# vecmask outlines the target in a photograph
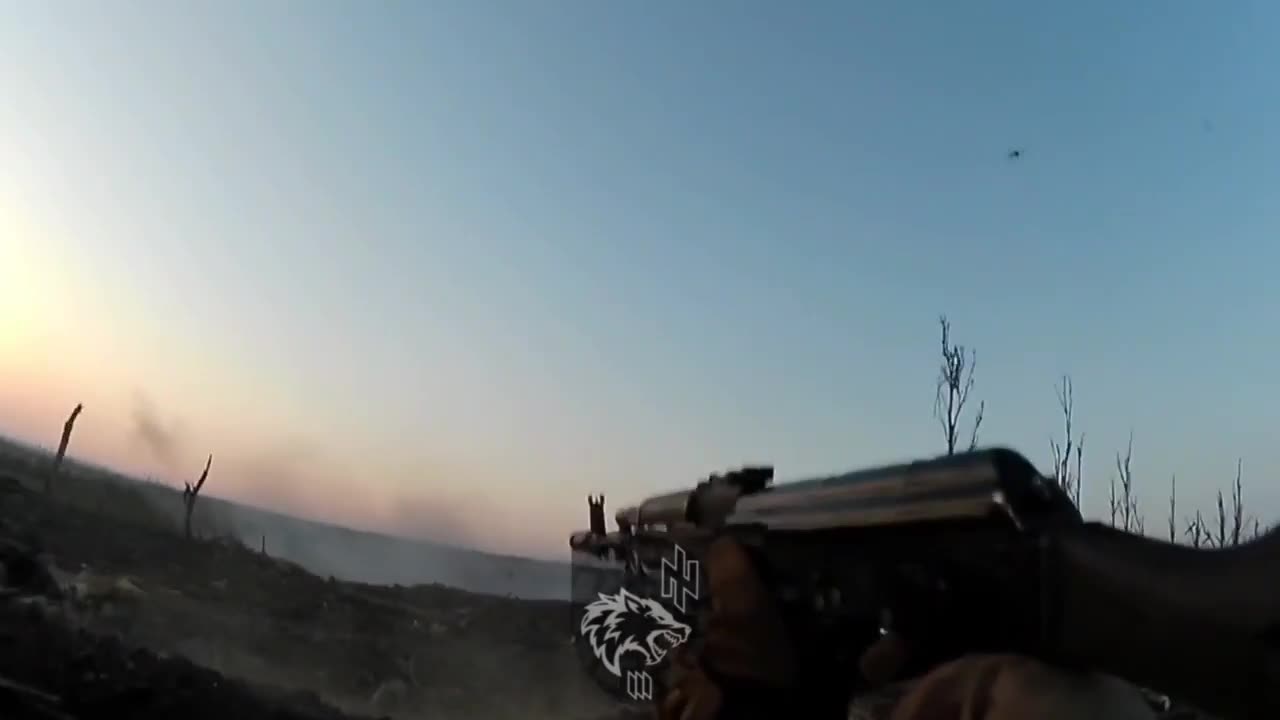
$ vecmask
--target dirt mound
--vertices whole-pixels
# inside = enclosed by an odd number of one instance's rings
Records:
[[[75,609],[52,575],[29,550],[11,541],[0,544],[0,566],[3,570],[3,600],[0,604],[0,703],[9,719],[37,718],[54,719],[125,717],[141,720],[157,720],[181,717],[196,720],[268,720],[347,720],[352,717],[329,707],[313,694],[302,692],[285,693],[252,687],[179,657],[165,657],[144,649],[129,649],[118,639],[75,627]]]

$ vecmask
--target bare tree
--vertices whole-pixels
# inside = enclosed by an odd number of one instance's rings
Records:
[[[185,511],[184,520],[184,533],[187,540],[192,538],[192,517],[195,503],[199,493],[207,479],[212,460],[212,454],[210,454],[202,473],[194,486],[190,483],[185,483],[183,494],[183,499]]]
[[[960,345],[955,345],[951,342],[949,321],[944,314],[939,319],[941,330],[942,359],[936,386],[934,413],[943,428],[948,455],[954,454],[957,447],[963,411],[974,384],[974,369],[976,365],[976,353]],[[969,450],[977,447],[980,426],[984,416],[985,402],[980,402],[974,420],[970,435]]]
[[[1229,510],[1223,493],[1220,489],[1216,494],[1216,526],[1212,529],[1199,513],[1187,523],[1186,535],[1191,539],[1193,546],[1197,547],[1201,546],[1223,548],[1240,544],[1243,540],[1246,527],[1252,522],[1252,536],[1257,537],[1262,531],[1260,523],[1256,517],[1246,518],[1244,511],[1242,485],[1242,459],[1238,459],[1236,473],[1232,490],[1230,510]]]
[[[942,359],[936,386],[934,413],[944,432],[948,455],[954,454],[959,446],[964,410],[973,388],[976,353],[964,346],[952,342],[950,321],[943,314],[939,319],[941,331]],[[1242,462],[1238,458],[1229,511],[1223,491],[1217,493],[1217,522],[1214,528],[1198,509],[1193,516],[1184,519],[1183,535],[1193,547],[1222,547],[1241,544],[1247,536],[1256,537],[1280,525],[1264,527],[1256,516],[1246,515],[1243,508]],[[1079,508],[1082,500],[1082,463],[1085,435],[1077,432],[1074,423],[1074,387],[1068,374],[1056,388],[1065,431],[1063,440],[1050,439],[1056,481]],[[1140,511],[1132,469],[1133,435],[1131,430],[1125,452],[1116,454],[1115,471],[1110,480],[1109,512],[1111,525],[1127,532],[1145,535],[1145,520]],[[1168,537],[1170,542],[1178,542],[1177,477],[1172,475],[1168,508]],[[969,441],[969,449],[976,447],[986,405],[981,401],[974,415]]]
[[[45,480],[44,492],[47,496],[52,494],[55,480],[61,468],[74,426],[75,422],[83,410],[83,405],[78,403],[72,411],[64,424],[59,446]]]
[[[1242,458],[1238,458],[1236,474],[1232,497],[1232,526],[1231,539],[1233,545],[1240,545],[1245,521],[1243,513],[1242,470]]]
[[[1110,524],[1127,532],[1135,532],[1141,535],[1145,530],[1145,522],[1139,511],[1138,503],[1133,491],[1133,479],[1131,465],[1132,458],[1133,436],[1131,431],[1126,452],[1122,457],[1118,452],[1116,458],[1116,469],[1118,474],[1119,488],[1117,488],[1117,476],[1112,477],[1110,487]]]
[[[1062,444],[1052,438],[1050,442],[1053,455],[1055,480],[1079,508],[1081,501],[1082,458],[1085,437],[1082,432],[1077,439],[1073,433],[1073,412],[1074,408],[1073,385],[1069,375],[1064,375],[1062,384],[1056,388],[1060,407],[1063,414],[1065,430],[1065,440]]]
[[[1217,521],[1216,536],[1208,534],[1209,544],[1221,548],[1240,544],[1246,523],[1243,511],[1242,482],[1242,459],[1238,459],[1236,474],[1232,490],[1230,511],[1228,511],[1222,490],[1217,491],[1216,502]],[[1258,524],[1255,520],[1254,525],[1256,534]]]

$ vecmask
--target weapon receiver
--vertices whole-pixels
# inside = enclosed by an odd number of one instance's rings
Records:
[[[1231,720],[1280,718],[1280,535],[1275,531],[1235,549],[1198,550],[1125,533],[1084,520],[1067,495],[1016,451],[994,448],[803,481],[774,484],[772,467],[753,466],[711,476],[688,490],[659,495],[616,513],[616,531],[605,529],[603,497],[591,498],[592,527],[569,538],[572,549],[621,565],[627,583],[647,588],[675,544],[696,559],[716,535],[731,534],[751,551],[790,628],[804,676],[826,692],[832,713],[844,712],[850,694],[859,691],[857,658],[881,636],[891,632],[905,640],[911,659],[901,672],[908,677],[966,653],[1013,652],[1107,672],[1174,696]]]

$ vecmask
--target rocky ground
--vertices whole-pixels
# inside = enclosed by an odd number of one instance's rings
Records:
[[[585,677],[572,648],[568,605],[470,594],[438,586],[377,587],[322,578],[232,541],[186,541],[168,529],[137,524],[46,498],[19,483],[0,481],[0,555],[5,569],[0,581],[0,707],[24,707],[23,714],[4,717],[81,718],[304,718],[376,717],[417,718],[614,718],[625,712]]]

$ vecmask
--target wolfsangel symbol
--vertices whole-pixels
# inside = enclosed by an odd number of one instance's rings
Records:
[[[646,671],[628,671],[626,679],[626,692],[633,700],[642,701],[653,700],[653,680],[651,675]]]
[[[675,545],[672,560],[663,559],[661,567],[661,597],[671,602],[681,613],[685,613],[688,601],[696,602],[699,598],[699,561],[687,559],[685,552],[680,545]]]
[[[624,587],[615,594],[598,593],[598,599],[587,605],[579,623],[579,632],[587,641],[595,657],[614,676],[623,678],[621,658],[628,653],[636,653],[642,656],[646,666],[656,665],[673,649],[689,639],[692,628],[674,617],[660,602],[634,594]]]

